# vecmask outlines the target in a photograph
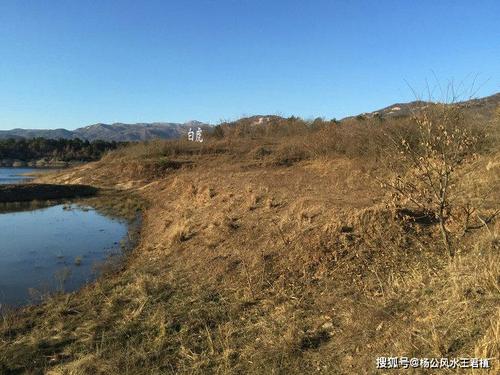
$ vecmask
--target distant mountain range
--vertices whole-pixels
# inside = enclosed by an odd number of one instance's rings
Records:
[[[114,141],[141,141],[159,138],[166,139],[179,138],[187,133],[189,129],[200,127],[205,130],[211,129],[211,125],[197,121],[192,121],[184,123],[175,123],[161,122],[128,124],[120,123],[106,124],[100,123],[76,129],[72,131],[64,129],[45,130],[33,129],[16,129],[5,131],[0,131],[0,139],[12,138],[16,139],[41,137],[51,139],[73,139],[78,138],[91,141],[97,140]],[[407,103],[397,103],[373,112],[365,113],[355,116],[349,116],[339,121],[343,122],[350,119],[379,117],[381,118],[402,117],[408,116],[425,108],[432,103],[419,100]],[[486,120],[493,118],[495,112],[500,105],[500,92],[487,97],[459,102],[458,104],[463,107],[465,112],[479,119]],[[268,123],[280,117],[272,115],[264,116],[259,115],[236,120],[235,123],[240,123],[244,121],[254,124]]]
[[[16,129],[4,131],[0,131],[0,139],[14,138],[15,139],[28,139],[40,137],[51,139],[73,139],[78,138],[91,141],[97,140],[114,141],[143,141],[157,138],[164,139],[178,138],[187,133],[191,127],[194,131],[198,126],[207,130],[210,125],[197,121],[191,121],[184,123],[170,123],[164,122],[127,124],[121,123],[105,124],[101,123],[87,126],[73,130],[59,129],[48,130],[38,129]]]

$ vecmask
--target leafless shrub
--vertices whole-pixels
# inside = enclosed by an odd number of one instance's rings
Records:
[[[392,153],[391,169],[395,173],[391,180],[382,183],[393,191],[393,204],[398,207],[411,207],[426,216],[432,217],[438,222],[443,244],[452,257],[455,252],[452,242],[452,234],[448,225],[451,218],[457,219],[457,212],[470,205],[470,202],[464,201],[459,181],[463,176],[463,167],[475,159],[478,141],[478,136],[473,134],[471,130],[464,121],[464,117],[459,106],[453,105],[435,104],[432,108],[414,116],[417,137],[413,139],[403,136],[387,135],[393,145],[390,149]]]

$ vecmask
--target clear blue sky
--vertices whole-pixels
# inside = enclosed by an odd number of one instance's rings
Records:
[[[333,118],[373,110],[397,102],[415,99],[405,80],[423,95],[426,78],[434,85],[434,74],[445,84],[449,79],[472,81],[470,75],[479,74],[479,82],[484,84],[477,95],[484,96],[500,91],[500,1],[400,1],[212,0],[114,1],[108,0],[48,1],[0,0],[0,129],[22,128],[74,128],[98,122],[185,121],[193,119],[215,123],[220,120],[255,114],[274,114]]]

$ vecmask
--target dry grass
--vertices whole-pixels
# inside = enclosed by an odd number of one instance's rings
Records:
[[[172,142],[157,142],[119,151],[104,160],[50,177],[54,182],[85,183],[122,189],[127,194],[134,192],[150,203],[144,209],[141,240],[121,271],[110,274],[80,292],[55,296],[43,305],[30,307],[4,317],[0,325],[0,373],[96,374],[300,374],[309,373],[376,374],[375,361],[376,356],[461,357],[490,357],[498,370],[500,281],[498,221],[468,232],[460,242],[460,249],[451,261],[443,252],[435,226],[403,221],[385,205],[389,198],[373,177],[384,178],[389,172],[372,160],[384,157],[376,148],[375,138],[381,129],[366,129],[367,123],[355,124],[343,134],[340,128],[327,128],[318,120],[312,130],[293,118],[289,127],[281,130],[283,138],[272,136],[265,128],[254,130],[249,123],[201,146]],[[487,148],[469,178],[476,184],[468,193],[498,185],[498,151]],[[498,195],[483,203],[485,210],[497,209]],[[181,163],[180,168],[170,168],[171,161]]]

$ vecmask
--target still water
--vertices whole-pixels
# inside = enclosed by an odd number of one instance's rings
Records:
[[[92,209],[73,205],[61,205],[19,212],[0,213],[0,310],[6,306],[16,306],[40,301],[41,297],[49,292],[60,291],[73,291],[96,277],[96,264],[102,263],[108,257],[120,254],[120,244],[127,239],[127,222],[105,216]]]
[[[28,181],[33,178],[25,175],[26,174],[37,173],[45,171],[41,169],[29,168],[4,168],[0,167],[0,184],[13,184]]]

